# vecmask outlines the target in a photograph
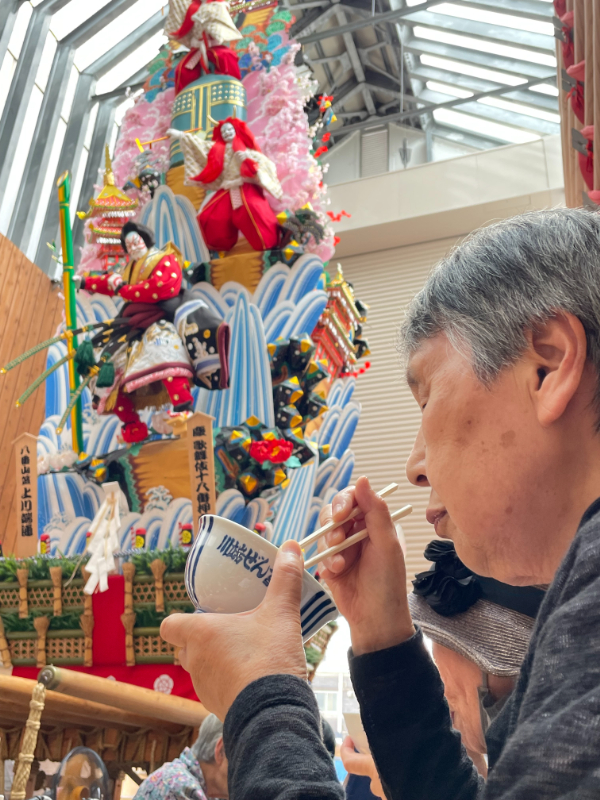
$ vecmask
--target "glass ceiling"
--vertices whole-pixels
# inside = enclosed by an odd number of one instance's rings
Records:
[[[338,6],[344,12],[331,15],[329,0],[306,3],[302,0],[286,0],[298,18],[294,33],[304,45],[304,56],[324,93],[333,94],[339,124],[335,138],[386,120],[423,129],[482,148],[525,141],[560,132],[552,0],[460,0],[434,3],[421,0],[347,0]]]
[[[0,24],[10,31],[8,42],[0,52],[0,141],[3,145],[0,157],[0,231],[11,238],[37,264],[51,273],[53,268],[46,242],[58,239],[56,198],[54,187],[57,175],[67,167],[71,170],[71,199],[76,245],[82,242],[83,230],[74,215],[82,200],[92,195],[103,163],[103,142],[114,146],[124,113],[135,102],[127,84],[143,83],[145,68],[166,41],[162,28],[168,7],[164,0],[0,0]]]

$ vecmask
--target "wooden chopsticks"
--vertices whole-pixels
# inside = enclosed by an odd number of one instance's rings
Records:
[[[357,516],[360,512],[360,508],[356,506],[347,518],[341,521],[333,521],[318,529],[308,536],[299,542],[300,548],[305,549],[320,538],[328,533],[335,528],[344,524]],[[395,492],[398,487],[398,483],[391,483],[376,494],[380,497],[383,498]]]
[[[341,552],[368,537],[368,528],[364,528],[346,539],[338,545],[332,547],[320,553],[305,561],[304,566],[306,570],[319,562]],[[407,505],[391,514],[391,519],[395,521],[409,515],[413,509],[412,505]],[[324,533],[316,531],[316,532],[299,544],[303,547],[309,538],[313,541]],[[326,527],[330,530],[344,523],[336,523],[332,525]],[[348,517],[346,521],[355,517],[357,512]],[[391,486],[397,487],[397,485],[393,484]],[[315,533],[320,535],[315,537]]]

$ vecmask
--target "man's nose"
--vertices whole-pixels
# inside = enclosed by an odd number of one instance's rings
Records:
[[[426,449],[421,427],[418,432],[410,455],[407,462],[406,469],[407,478],[413,485],[421,487],[426,487],[430,485],[427,477],[426,468]]]

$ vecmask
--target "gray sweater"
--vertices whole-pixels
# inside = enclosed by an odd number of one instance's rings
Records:
[[[387,796],[393,800],[589,800],[600,798],[600,499],[585,512],[576,536],[540,608],[528,652],[513,694],[487,733],[490,773],[486,785],[478,775],[451,723],[440,677],[426,650],[419,631],[407,642],[389,649],[350,658],[351,673],[367,735]],[[296,800],[317,796],[323,800],[339,800],[339,789],[331,779],[331,766],[320,755],[318,722],[303,682],[286,676],[271,676],[248,686],[231,707],[225,726],[225,742],[230,762],[230,797],[234,800],[254,800],[258,788],[270,787],[261,793],[262,800]],[[258,714],[274,723],[277,707],[291,711],[297,723],[289,725],[281,714],[269,735],[277,750],[277,776],[256,759],[250,732],[263,729],[255,714],[249,723],[249,708],[260,709],[259,697],[269,695],[276,703]],[[261,752],[269,752],[269,743],[261,738]],[[311,763],[310,777],[302,775],[309,759]],[[305,709],[302,729],[298,726],[301,708]]]

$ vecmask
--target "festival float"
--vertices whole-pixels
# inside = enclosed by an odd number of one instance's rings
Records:
[[[335,239],[319,157],[327,148],[327,126],[333,119],[330,98],[313,98],[313,84],[298,73],[294,60],[299,46],[287,36],[294,17],[277,3],[172,0],[164,25],[170,42],[150,65],[145,87],[125,116],[113,155],[108,149],[96,194],[79,213],[86,226],[86,246],[76,255],[71,245],[68,173],[59,180],[65,318],[56,335],[3,367],[5,373],[42,348],[47,350],[46,369],[18,400],[22,405],[35,390],[45,391],[46,416],[40,430],[23,435],[14,443],[18,490],[14,535],[5,539],[0,564],[0,658],[13,677],[31,681],[48,665],[195,700],[192,684],[172,647],[160,638],[158,627],[167,614],[194,611],[182,580],[186,559],[202,514],[213,513],[239,523],[279,546],[287,538],[300,540],[317,527],[319,510],[350,481],[355,461],[350,445],[361,411],[352,394],[369,352],[363,333],[367,312],[334,260]],[[305,645],[309,672],[313,675],[336,624],[330,622]],[[159,765],[145,754],[127,764]]]

